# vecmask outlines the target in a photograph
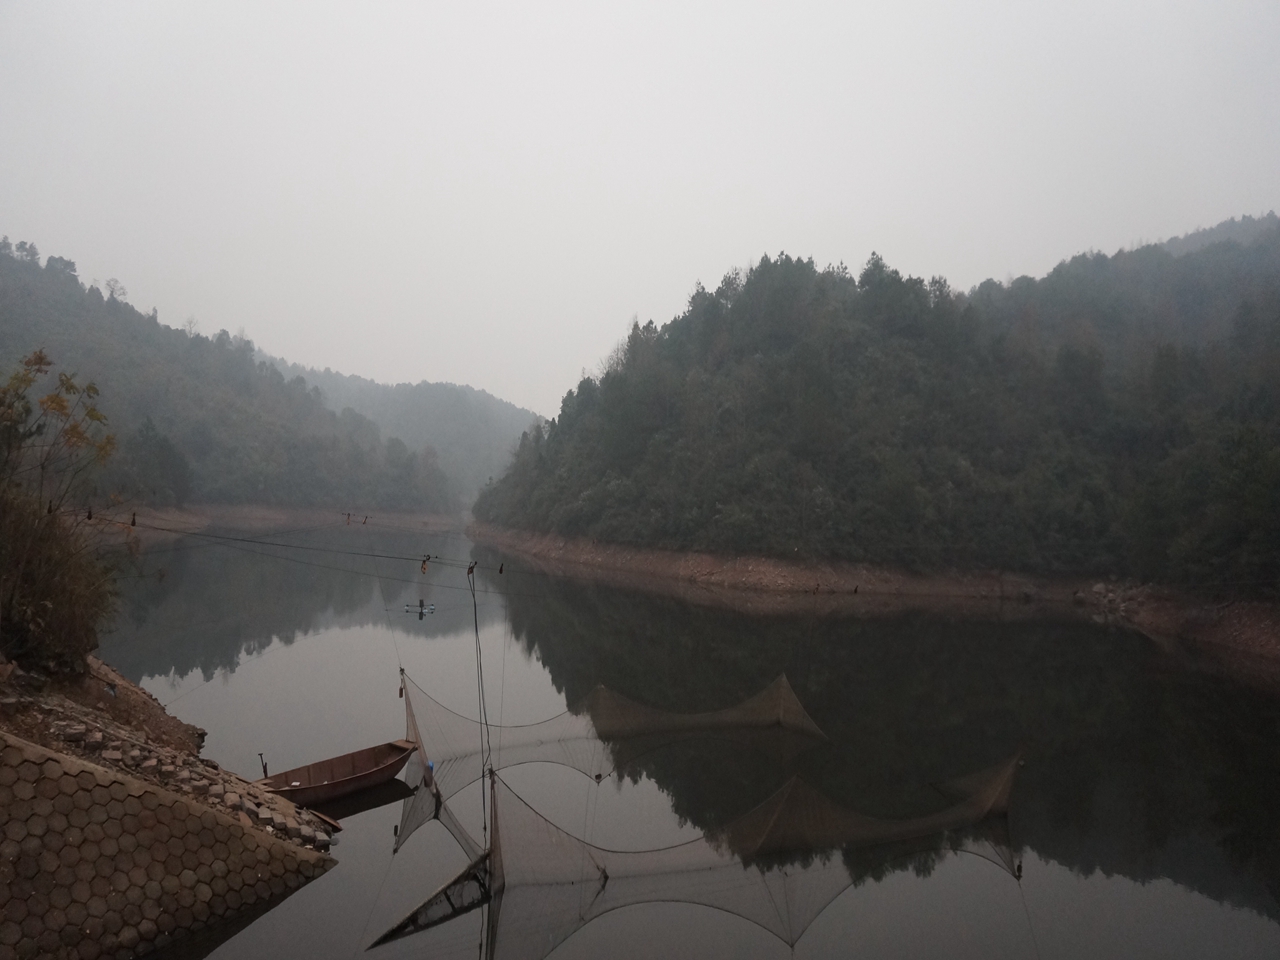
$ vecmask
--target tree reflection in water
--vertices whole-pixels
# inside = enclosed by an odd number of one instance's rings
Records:
[[[911,615],[865,620],[854,618],[754,617],[576,581],[538,576],[505,558],[506,576],[485,573],[486,586],[505,593],[513,635],[544,664],[570,704],[600,684],[642,703],[670,710],[714,709],[741,699],[783,672],[832,744],[797,757],[796,772],[834,802],[870,815],[897,818],[924,815],[937,806],[937,784],[990,765],[1017,748],[1025,759],[1013,792],[1008,821],[1012,843],[1085,875],[1098,871],[1144,881],[1165,877],[1214,899],[1280,919],[1280,840],[1274,827],[1274,800],[1280,793],[1280,703],[1270,694],[1189,669],[1139,634],[1073,622],[980,622]],[[669,794],[676,814],[704,831],[715,831],[781,786],[788,772],[762,764],[751,753],[695,742],[641,757],[637,766]],[[937,851],[913,840],[887,850],[847,852],[845,859],[855,878],[879,879],[895,869],[929,870]]]

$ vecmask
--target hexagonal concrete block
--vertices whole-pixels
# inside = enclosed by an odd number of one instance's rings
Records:
[[[289,845],[237,820],[239,814],[223,801],[215,809],[114,769],[103,768],[0,733],[0,960],[44,954],[83,958],[142,956],[168,944],[172,938],[232,919],[249,907],[284,896],[330,867],[333,861],[322,853]],[[295,820],[286,819],[280,833],[292,833]]]

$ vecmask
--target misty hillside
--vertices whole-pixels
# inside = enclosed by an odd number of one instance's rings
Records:
[[[126,303],[119,288],[108,296],[78,280],[74,262],[51,256],[43,267],[35,246],[6,240],[0,242],[0,371],[7,377],[25,355],[42,348],[55,363],[54,373],[73,373],[81,384],[93,380],[102,392],[99,402],[120,445],[99,485],[101,496],[116,492],[131,501],[171,504],[187,501],[323,506],[352,510],[450,511],[457,508],[457,496],[430,449],[411,450],[399,438],[383,438],[374,422],[348,409],[337,414],[325,407],[317,390],[298,377],[288,381],[273,365],[255,362],[253,344],[222,332],[211,338],[170,328]]]
[[[971,291],[968,300],[989,329],[1049,351],[1069,342],[1098,346],[1110,360],[1122,363],[1150,352],[1154,344],[1163,342],[1200,346],[1230,335],[1241,303],[1268,294],[1280,279],[1280,220],[1273,216],[1259,220],[1230,221],[1169,243],[1124,250],[1110,256],[1099,253],[1080,254],[1064,261],[1042,278],[1021,277],[1006,285],[989,279]]]
[[[321,372],[260,353],[260,357],[277,366],[287,378],[301,376],[321,390],[325,404],[335,411],[350,408],[373,420],[387,434],[397,436],[416,450],[430,445],[436,450],[441,468],[447,473],[464,499],[470,500],[482,485],[503,472],[521,435],[539,418],[534,413],[469,386],[429,382],[386,384],[325,369]]]
[[[1031,571],[1118,572],[1154,578],[1275,585],[1280,579],[1280,229],[1247,246],[1227,241],[1176,257],[1161,247],[1071,258],[1041,280],[987,281],[969,295],[952,293],[944,281],[905,277],[874,256],[859,276],[782,255],[726,277],[714,292],[698,287],[684,313],[663,327],[636,325],[601,377],[585,379],[565,395],[559,416],[524,437],[511,470],[482,493],[473,510],[479,519],[508,526],[669,548],[898,564],[914,568],[998,568]]]
[[[1176,257],[1196,251],[1215,243],[1230,241],[1246,246],[1269,237],[1280,224],[1280,219],[1273,210],[1257,218],[1247,215],[1242,216],[1239,220],[1232,218],[1213,227],[1197,230],[1180,237],[1169,239],[1161,245]]]

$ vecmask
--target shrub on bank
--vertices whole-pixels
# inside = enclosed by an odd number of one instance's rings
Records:
[[[96,625],[111,611],[114,595],[109,568],[101,559],[98,543],[102,520],[93,522],[91,506],[85,502],[88,481],[113,450],[114,438],[105,431],[105,418],[94,405],[97,390],[91,383],[82,387],[68,374],[59,374],[50,392],[36,397],[37,389],[49,376],[53,363],[39,350],[28,357],[0,388],[0,653],[4,658],[55,672],[79,668],[97,644]]]

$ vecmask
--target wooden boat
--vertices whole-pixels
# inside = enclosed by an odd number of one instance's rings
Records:
[[[399,773],[416,747],[411,740],[397,740],[299,767],[256,781],[260,786],[301,806],[322,804],[389,781]]]

